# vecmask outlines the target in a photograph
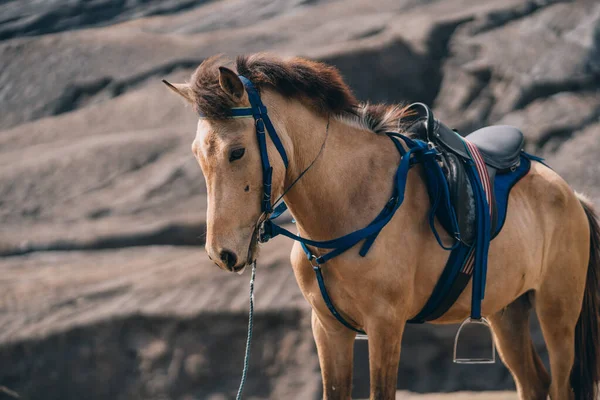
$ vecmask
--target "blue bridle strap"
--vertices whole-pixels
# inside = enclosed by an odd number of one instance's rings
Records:
[[[282,143],[277,134],[267,113],[267,108],[262,102],[259,94],[257,90],[250,80],[240,75],[239,77],[245,87],[251,106],[253,116],[257,125],[257,134],[259,129],[259,124],[263,124],[265,126],[261,126],[263,133],[265,127],[272,141],[280,155],[286,168],[288,167],[288,158]],[[265,147],[265,153],[260,155],[268,159]]]
[[[261,162],[263,177],[263,196],[261,204],[261,211],[269,215],[273,212],[273,208],[271,200],[272,184],[272,167],[269,161],[265,132],[265,128],[274,145],[279,153],[286,169],[288,168],[289,161],[283,145],[267,113],[267,108],[262,102],[259,94],[257,90],[250,80],[240,75],[239,78],[242,82],[246,90],[251,107],[237,107],[230,109],[230,118],[239,118],[252,117],[255,122],[256,134],[261,157]],[[207,116],[200,114],[201,119]],[[280,210],[279,215],[284,211]]]
[[[429,148],[425,142],[398,135],[390,137],[395,143],[398,148],[402,148],[398,141],[398,137],[406,142],[409,148],[403,155],[395,175],[393,193],[381,212],[368,226],[335,239],[323,241],[317,241],[301,237],[277,225],[270,219],[264,223],[260,238],[261,242],[265,242],[275,236],[282,235],[300,242],[305,245],[323,249],[331,249],[331,251],[319,257],[314,257],[315,263],[322,264],[343,253],[361,241],[367,239],[360,252],[360,256],[365,256],[379,232],[387,225],[403,202],[409,169],[418,162],[422,162],[426,160],[436,162],[437,150]],[[443,184],[443,182],[438,182],[434,185]],[[311,254],[308,258],[313,258]]]

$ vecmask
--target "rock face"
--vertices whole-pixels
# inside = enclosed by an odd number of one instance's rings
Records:
[[[431,0],[211,1],[77,2],[57,0],[40,2],[0,1],[0,317],[0,388],[5,387],[31,399],[163,399],[222,399],[234,397],[241,371],[246,330],[247,277],[230,277],[209,264],[202,249],[206,202],[204,179],[190,152],[196,118],[191,109],[165,91],[159,79],[183,81],[201,60],[216,53],[235,54],[262,51],[316,58],[337,65],[360,99],[378,102],[423,101],[434,105],[436,116],[465,133],[487,124],[512,124],[524,130],[529,150],[543,156],[575,189],[587,193],[600,206],[600,167],[596,155],[600,149],[600,4],[595,0],[566,2],[546,0]],[[247,393],[252,398],[320,398],[320,372],[310,329],[310,309],[299,292],[288,261],[290,242],[280,238],[263,248],[258,278],[256,330]],[[455,327],[408,327],[399,374],[399,388],[419,392],[515,388],[508,372],[500,363],[489,367],[453,366],[450,358]],[[368,396],[367,346],[357,342],[354,383],[356,397]],[[541,333],[533,323],[534,338],[541,354],[545,355]]]

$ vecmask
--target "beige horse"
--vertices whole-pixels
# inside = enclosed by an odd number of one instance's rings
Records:
[[[593,399],[598,372],[598,270],[600,266],[600,232],[591,204],[576,193],[552,170],[534,161],[529,172],[511,191],[508,214],[503,230],[490,245],[486,295],[481,313],[490,320],[501,358],[514,376],[520,399]],[[264,55],[237,58],[236,72],[248,78],[261,90],[261,96],[289,157],[287,172],[271,140],[267,148],[273,168],[273,198],[281,194],[310,162],[316,158],[329,129],[325,147],[312,168],[284,197],[302,236],[316,240],[333,239],[368,225],[383,207],[392,192],[393,176],[400,160],[399,153],[383,132],[396,129],[403,110],[395,106],[360,106],[334,67],[298,58],[284,60]],[[442,271],[449,253],[439,247],[426,220],[430,202],[419,166],[409,173],[405,201],[364,258],[353,248],[322,266],[332,301],[346,320],[368,333],[371,399],[394,399],[404,324],[422,309]],[[249,107],[247,95],[237,74],[222,66],[222,60],[213,57],[199,66],[187,84],[166,84],[206,117],[199,120],[192,150],[202,169],[208,192],[206,249],[210,258],[223,270],[238,271],[258,257],[256,226],[261,216],[262,174],[253,118],[227,119],[230,107]],[[300,289],[313,309],[312,325],[322,372],[325,399],[347,399],[351,396],[354,332],[341,325],[326,308],[309,262],[297,242],[290,257]],[[533,346],[528,327],[528,315],[533,307],[537,312],[549,353],[552,379],[546,371]],[[470,314],[470,284],[450,310],[434,323],[458,323]],[[318,256],[324,251],[312,248]]]

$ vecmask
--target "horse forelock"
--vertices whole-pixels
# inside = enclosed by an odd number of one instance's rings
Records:
[[[228,60],[221,55],[217,55],[207,59],[201,63],[192,75],[190,83],[194,99],[194,106],[197,112],[203,114],[212,119],[224,119],[229,116],[231,108],[236,106],[235,101],[219,86],[219,67],[231,64]]]
[[[237,73],[246,77],[256,86],[259,91],[266,89],[274,90],[286,98],[295,98],[301,101],[318,113],[337,115],[347,113],[353,113],[357,106],[358,102],[336,68],[323,63],[297,57],[285,59],[265,54],[254,54],[254,55],[238,57],[234,68],[230,61],[221,56],[215,56],[207,59],[196,69],[191,78],[190,86],[194,94],[194,101],[196,110],[212,119],[223,119],[229,116],[231,108],[236,106],[234,100],[219,87],[219,66],[225,66],[232,67]]]

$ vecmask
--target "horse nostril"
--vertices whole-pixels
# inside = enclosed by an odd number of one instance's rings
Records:
[[[228,250],[224,250],[220,252],[220,258],[223,263],[230,269],[235,266],[237,262],[237,258],[235,254],[232,252]]]

